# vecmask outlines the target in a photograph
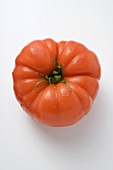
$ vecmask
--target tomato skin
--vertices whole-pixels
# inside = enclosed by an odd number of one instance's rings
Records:
[[[82,117],[88,113],[96,96],[98,92],[99,87],[98,80],[100,79],[101,73],[100,65],[96,55],[82,44],[77,42],[71,41],[62,41],[58,43],[51,39],[47,39],[43,40],[36,40],[32,42],[25,46],[17,57],[15,61],[15,67],[13,71],[14,91],[17,99],[21,105],[24,110],[34,119],[43,123],[50,126],[68,126],[73,124],[79,121]],[[59,65],[62,66],[63,74],[62,72],[64,81],[60,81],[55,84],[51,84],[43,79],[43,76],[51,75],[51,74],[55,68],[55,60],[57,59]],[[36,86],[37,82],[39,84]],[[36,87],[36,90],[33,89]]]

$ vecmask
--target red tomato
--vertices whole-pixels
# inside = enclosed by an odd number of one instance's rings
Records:
[[[71,125],[75,123],[80,120],[83,116],[87,114],[90,109],[93,102],[97,94],[99,86],[98,81],[100,78],[100,65],[96,55],[82,44],[77,42],[71,41],[62,41],[58,43],[51,39],[47,39],[43,40],[37,40],[32,42],[25,46],[17,57],[15,63],[16,65],[13,72],[14,87],[14,91],[17,99],[23,108],[33,119],[38,120],[43,123],[50,126],[66,126]]]

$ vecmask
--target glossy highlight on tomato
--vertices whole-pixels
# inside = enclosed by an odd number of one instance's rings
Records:
[[[97,57],[95,53],[91,51],[82,44],[74,41],[61,41],[57,43],[57,42],[49,38],[42,40],[36,40],[32,42],[25,46],[17,57],[15,61],[15,67],[13,71],[13,75],[14,89],[15,95],[18,101],[22,107],[32,118],[45,124],[51,126],[68,126],[73,124],[77,122],[84,116],[88,113],[96,96],[98,92],[99,86],[98,82],[100,78],[101,72],[100,65]]]

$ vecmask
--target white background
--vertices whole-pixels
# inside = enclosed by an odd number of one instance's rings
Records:
[[[113,93],[113,0],[58,0],[54,1],[50,0],[0,0],[0,109],[0,169],[3,170],[113,170]],[[59,128],[49,127],[33,121],[21,108],[15,98],[13,91],[12,71],[13,71],[15,59],[20,50],[29,42],[35,39],[43,39],[48,37],[52,38],[57,41],[64,40],[74,40],[82,43],[97,54],[101,64],[102,72],[100,83],[100,89],[97,97],[89,114],[78,123],[69,127]]]

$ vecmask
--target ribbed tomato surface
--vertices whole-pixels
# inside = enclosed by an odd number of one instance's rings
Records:
[[[43,40],[37,40],[32,42],[25,46],[17,57],[15,63],[15,67],[13,73],[14,87],[14,91],[17,99],[21,105],[24,110],[34,119],[38,120],[43,123],[47,125],[54,126],[66,126],[71,125],[79,121],[82,117],[88,113],[97,94],[99,86],[98,81],[100,78],[100,66],[99,62],[95,53],[90,50],[80,43],[72,41],[62,41],[58,43],[51,39],[47,39]],[[57,65],[55,64],[57,60]]]

